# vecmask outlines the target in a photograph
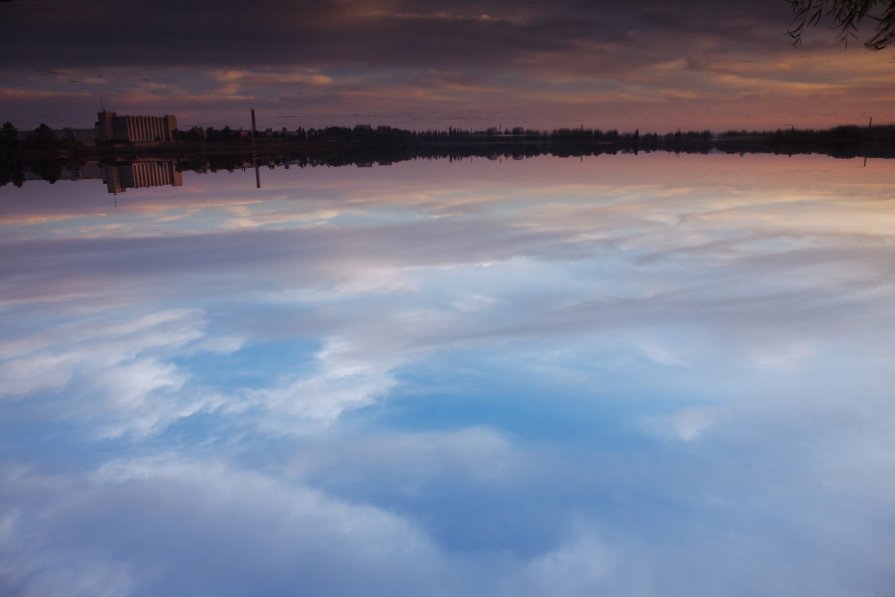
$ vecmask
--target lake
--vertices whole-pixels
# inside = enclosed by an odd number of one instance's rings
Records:
[[[570,158],[422,160],[372,167],[261,168],[259,190],[253,169],[214,173],[176,172],[177,186],[117,186],[96,176],[0,187],[0,593],[18,595],[473,595],[788,596],[893,595],[895,573],[895,161],[803,157],[655,154]]]

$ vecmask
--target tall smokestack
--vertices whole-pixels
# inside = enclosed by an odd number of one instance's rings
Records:
[[[257,157],[255,154],[255,147],[256,125],[255,109],[251,109],[252,129],[252,134],[251,138],[252,142],[252,151],[253,153],[252,158],[253,160],[256,178],[256,188],[261,189],[260,175],[260,171],[258,162]]]

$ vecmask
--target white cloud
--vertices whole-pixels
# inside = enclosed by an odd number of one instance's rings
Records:
[[[460,312],[472,313],[480,311],[485,311],[490,309],[500,302],[499,299],[479,294],[470,293],[464,295],[457,299],[452,304],[453,308]]]
[[[369,346],[370,353],[365,355],[364,348],[341,337],[328,340],[316,356],[316,371],[279,387],[244,391],[248,400],[273,416],[268,419],[266,425],[287,432],[306,432],[333,423],[343,411],[362,407],[387,394],[397,384],[391,371],[401,363],[401,356]]]
[[[410,276],[402,270],[379,267],[373,267],[349,272],[345,281],[337,285],[337,291],[347,293],[360,293],[383,294],[414,292],[419,289]]]
[[[566,596],[571,597],[599,593],[614,567],[614,559],[612,553],[604,543],[597,540],[593,533],[580,532],[572,541],[535,558],[527,564],[525,578],[528,586],[537,588],[530,593],[541,595]]]
[[[684,359],[670,350],[652,342],[643,342],[637,346],[647,358],[659,364],[669,366],[685,366],[686,362]]]
[[[129,594],[130,585],[140,593],[242,592],[348,594],[367,586],[376,595],[385,587],[416,586],[420,591],[432,577],[446,583],[445,559],[416,527],[396,516],[376,508],[339,501],[308,488],[285,484],[252,472],[234,470],[215,463],[158,459],[139,461],[121,461],[104,465],[87,479],[19,475],[15,484],[0,492],[5,502],[16,501],[21,513],[16,528],[4,534],[3,565],[27,571],[14,580],[29,595]],[[41,490],[54,492],[30,502]],[[116,520],[129,520],[125,530]]]
[[[287,474],[300,478],[315,479],[322,475],[331,483],[350,487],[387,485],[390,494],[418,494],[428,485],[435,482],[449,482],[491,485],[524,482],[533,469],[540,464],[536,455],[519,448],[508,437],[494,429],[478,426],[448,431],[408,432],[383,432],[357,437],[340,434],[322,437],[317,441],[303,444],[300,454],[287,465]]]
[[[387,395],[397,386],[396,370],[428,352],[443,347],[438,340],[447,331],[452,320],[449,314],[431,309],[383,312],[375,316],[350,319],[337,325],[315,356],[313,368],[290,381],[266,388],[247,389],[240,392],[246,400],[262,413],[261,424],[266,430],[287,433],[305,433],[322,429],[336,421],[343,412],[366,406]]]
[[[157,431],[173,421],[201,410],[213,410],[223,405],[220,397],[200,390],[184,390],[190,374],[166,359],[200,350],[231,351],[241,346],[239,340],[227,336],[211,344],[205,334],[205,313],[197,309],[180,309],[149,313],[128,322],[119,312],[99,312],[80,322],[0,342],[0,377],[4,378],[0,398],[22,400],[39,394],[54,393],[57,416],[91,421],[96,425],[95,432],[102,436],[118,436],[124,434],[147,435]]]
[[[759,351],[754,351],[751,356],[754,363],[757,367],[775,370],[786,370],[795,368],[813,355],[815,351],[813,343],[805,341],[787,342],[764,342]]]
[[[10,513],[0,520],[0,563],[0,588],[28,596],[224,593],[310,594],[435,595],[479,594],[532,596],[575,595],[595,591],[615,574],[617,558],[591,528],[576,528],[566,539],[526,558],[487,552],[455,552],[437,544],[418,524],[386,509],[336,498],[308,486],[212,461],[189,460],[174,455],[111,462],[83,475],[49,475],[21,469],[0,469],[0,506]],[[484,437],[480,429],[470,433]]]
[[[717,416],[716,409],[704,407],[700,408],[687,408],[679,411],[673,415],[660,417],[651,417],[645,421],[644,426],[646,430],[661,437],[671,438],[686,442],[690,442],[700,439],[704,433],[716,424]]]

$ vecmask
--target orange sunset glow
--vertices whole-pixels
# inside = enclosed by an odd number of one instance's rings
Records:
[[[101,97],[108,108],[127,113],[176,112],[184,125],[245,126],[248,108],[257,108],[264,128],[385,123],[411,129],[463,127],[519,126],[542,129],[579,126],[654,131],[830,127],[839,124],[895,121],[894,51],[867,51],[857,40],[844,45],[827,22],[808,32],[798,48],[786,33],[792,16],[785,0],[722,4],[707,1],[614,3],[562,2],[416,2],[389,0],[314,2],[265,2],[257,6],[231,1],[204,4],[183,12],[181,3],[166,0],[130,15],[108,10],[102,0],[60,5],[45,1],[4,3],[0,9],[5,24],[0,63],[0,114],[20,126],[78,126],[98,109]]]

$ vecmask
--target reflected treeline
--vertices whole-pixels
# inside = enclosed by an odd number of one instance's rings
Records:
[[[22,185],[26,180],[102,179],[110,192],[122,192],[128,188],[181,184],[180,171],[204,172],[262,166],[373,166],[417,159],[440,159],[459,160],[478,157],[493,159],[518,159],[546,155],[565,157],[594,156],[606,154],[651,152],[748,154],[765,153],[788,155],[816,153],[841,158],[867,157],[895,158],[895,126],[844,126],[826,130],[731,131],[718,134],[707,131],[658,134],[623,133],[582,128],[542,132],[518,128],[482,130],[410,131],[388,127],[336,127],[258,132],[254,138],[242,131],[209,128],[175,132],[175,141],[144,147],[122,144],[85,146],[73,139],[60,138],[45,125],[23,136],[7,122],[0,131],[0,184]]]

